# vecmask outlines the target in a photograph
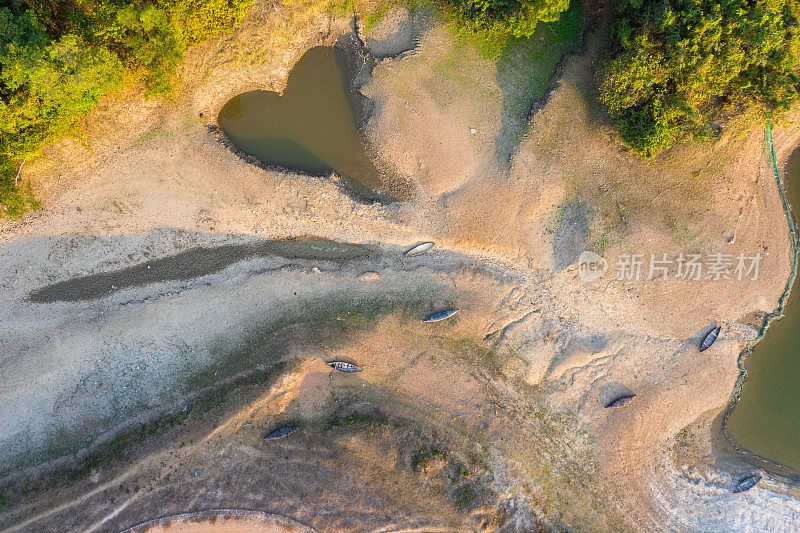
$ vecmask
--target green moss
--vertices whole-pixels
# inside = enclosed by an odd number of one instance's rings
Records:
[[[388,3],[377,6],[375,10],[367,13],[364,18],[364,30],[368,35],[371,28],[376,24],[382,20],[389,11],[394,4]]]
[[[457,507],[461,509],[469,508],[473,506],[477,499],[477,495],[475,490],[470,484],[466,484],[459,487],[454,491],[453,496]]]
[[[445,460],[448,455],[435,444],[428,442],[419,448],[412,456],[412,468],[416,469],[419,468],[423,468],[430,462],[434,460]]]
[[[473,367],[477,367],[486,370],[494,377],[498,377],[502,375],[503,368],[506,358],[500,355],[497,349],[486,345],[486,343],[469,338],[460,337],[458,338],[441,338],[440,342],[446,349]]]
[[[141,145],[146,144],[151,141],[161,136],[166,134],[166,130],[165,130],[163,125],[161,124],[156,126],[138,136],[134,143],[136,145]]]

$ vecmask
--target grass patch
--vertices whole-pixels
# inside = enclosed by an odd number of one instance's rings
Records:
[[[4,218],[14,219],[18,218],[30,210],[38,209],[41,205],[34,195],[30,182],[19,183],[15,184],[15,178],[17,170],[8,163],[0,164],[0,218]]]
[[[444,460],[447,455],[437,447],[431,444],[427,444],[416,451],[412,458],[412,468],[416,469],[425,467],[432,461],[437,459]]]
[[[151,141],[163,135],[169,134],[162,124],[160,124],[145,132],[138,136],[134,142],[134,146],[140,146],[146,144]]]
[[[494,377],[498,377],[502,375],[502,371],[506,360],[495,348],[488,346],[483,342],[468,338],[442,338],[441,342],[444,348],[471,366],[480,368],[485,370]]]
[[[459,487],[454,491],[453,496],[456,506],[460,509],[471,508],[477,500],[477,495],[475,490],[472,486],[467,484]]]
[[[504,442],[503,446],[510,459],[518,461],[520,479],[526,479],[525,490],[547,516],[557,530],[626,530],[618,516],[608,505],[610,487],[604,486],[598,478],[598,465],[593,453],[593,443],[572,412],[552,410],[540,396],[540,390],[531,387],[523,406],[525,424],[518,426],[520,438],[529,445],[521,448],[516,440]]]

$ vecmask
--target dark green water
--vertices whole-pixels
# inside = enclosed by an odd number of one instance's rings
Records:
[[[727,431],[738,445],[760,456],[800,471],[800,298],[797,281],[795,282],[781,320],[773,323],[745,362],[748,378],[743,386],[740,399],[727,421]],[[789,159],[784,182],[792,209],[795,214],[800,213],[800,150],[796,150]]]
[[[359,133],[348,82],[346,54],[341,48],[317,46],[307,51],[291,70],[283,95],[269,91],[252,91],[236,96],[226,103],[219,114],[218,120],[221,128],[235,146],[263,162],[316,175],[323,175],[334,171],[343,176],[346,185],[360,196],[369,196],[366,192],[377,190],[381,184],[381,174],[366,153],[362,137]]]

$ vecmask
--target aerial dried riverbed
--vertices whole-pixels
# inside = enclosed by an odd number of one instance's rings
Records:
[[[414,196],[397,202],[363,202],[336,183],[337,162],[326,162],[335,179],[254,163],[219,142],[217,116],[233,98],[257,89],[280,94],[304,54],[352,32],[352,21],[316,4],[293,6],[257,4],[238,30],[189,52],[176,101],[113,101],[91,118],[84,142],[62,141],[22,170],[42,191],[43,209],[18,223],[5,223],[0,234],[0,368],[0,451],[3,467],[0,527],[14,531],[121,530],[161,517],[219,509],[245,509],[274,514],[277,522],[326,532],[375,529],[482,530],[558,527],[593,530],[690,530],[796,529],[800,509],[791,488],[769,475],[745,494],[730,491],[745,472],[715,461],[711,423],[726,408],[738,377],[737,357],[763,314],[773,311],[789,275],[789,245],[777,185],[763,159],[763,130],[758,124],[706,146],[683,146],[649,163],[618,147],[591,103],[594,69],[608,18],[589,14],[580,52],[565,59],[543,98],[527,76],[498,76],[498,66],[431,14],[391,9],[378,22],[356,28],[377,63],[359,88],[373,106],[359,132],[371,148],[367,155],[413,185]],[[625,254],[760,253],[764,256],[758,280],[613,279],[616,266]],[[582,282],[576,261],[583,250],[600,252],[610,268],[600,280]],[[562,27],[543,24],[541,36],[505,57],[532,71],[545,67],[521,59]],[[778,127],[774,137],[780,164],[800,142],[796,130]],[[514,134],[513,114],[523,100],[535,107],[526,136]],[[605,392],[613,382],[636,395],[622,406],[605,408]],[[701,337],[715,321],[725,329],[711,349],[698,353]],[[337,373],[324,363],[336,358],[357,362],[363,373]],[[403,252],[423,240],[437,243],[427,254],[408,258]],[[421,323],[432,312],[457,308],[459,313],[441,322]],[[263,437],[286,425],[301,428],[280,440]]]

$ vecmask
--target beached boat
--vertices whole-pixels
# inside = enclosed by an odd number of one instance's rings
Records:
[[[703,340],[698,351],[702,352],[711,347],[711,346],[717,339],[721,330],[720,326],[715,327]]]
[[[276,429],[268,434],[263,438],[271,440],[282,438],[287,436],[299,429],[299,426],[283,426]]]
[[[424,322],[434,322],[444,320],[453,316],[460,311],[457,309],[449,309],[433,313],[421,321]]]
[[[361,372],[363,369],[353,364],[347,362],[341,361],[326,362],[328,366],[337,371],[347,373],[354,373]]]
[[[752,475],[745,478],[738,483],[734,488],[732,492],[737,493],[743,492],[748,490],[755,486],[762,478],[760,475]]]
[[[428,241],[416,245],[411,248],[405,252],[405,256],[413,256],[420,255],[425,253],[433,247],[435,243]]]

